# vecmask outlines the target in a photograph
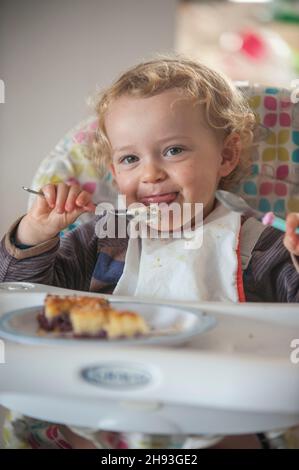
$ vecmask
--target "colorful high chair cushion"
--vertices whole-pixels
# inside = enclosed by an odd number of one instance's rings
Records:
[[[244,88],[244,92],[248,98],[251,107],[260,125],[260,134],[257,139],[259,143],[253,154],[252,174],[242,183],[238,191],[252,206],[264,212],[271,211],[283,217],[290,211],[299,211],[299,103],[295,103],[294,91],[283,89],[262,87],[257,85]]]
[[[33,179],[31,188],[38,190],[46,184],[51,183],[56,184],[60,182],[75,183],[79,183],[84,189],[92,194],[94,203],[107,202],[115,203],[117,197],[117,193],[112,184],[112,177],[108,171],[104,177],[100,178],[96,167],[91,160],[87,158],[89,151],[91,142],[97,129],[97,119],[93,116],[81,122],[74,128],[69,131],[58,143],[46,158],[41,163]],[[87,222],[93,215],[89,213],[85,213],[78,218],[75,224],[70,225],[68,230],[72,230],[76,226],[81,223]],[[28,205],[28,209],[33,202],[35,196],[30,195]]]

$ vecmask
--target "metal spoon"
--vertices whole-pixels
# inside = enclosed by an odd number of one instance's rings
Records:
[[[30,188],[23,186],[22,185],[22,189],[30,193],[44,197],[45,197],[44,193],[43,192],[34,190]]]
[[[144,220],[148,220],[148,214],[152,217],[154,217],[158,216],[158,208],[156,208],[154,204],[151,208],[151,206],[146,206],[128,209],[121,209],[119,210],[115,209],[111,209],[107,211],[109,213],[118,216],[124,216],[130,219],[132,219],[136,217],[140,217],[146,219]],[[40,196],[45,197],[44,193],[41,191],[37,191],[27,187],[23,186],[22,185],[22,189],[30,193]]]
[[[215,195],[217,200],[223,204],[227,208],[231,210],[248,216],[252,216],[260,220],[265,224],[268,224],[281,231],[286,232],[286,222],[283,218],[278,217],[271,212],[264,213],[250,207],[244,199],[237,195],[223,190],[217,190]],[[296,234],[299,234],[299,226],[295,231]]]

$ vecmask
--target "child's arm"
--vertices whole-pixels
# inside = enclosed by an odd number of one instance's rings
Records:
[[[33,282],[71,289],[84,290],[89,290],[89,285],[94,266],[97,256],[97,239],[94,228],[96,221],[84,224],[72,231],[65,234],[62,238],[56,237],[48,241],[26,249],[17,248],[10,239],[13,232],[13,228],[8,232],[1,242],[0,253],[0,282],[23,281]]]
[[[278,230],[268,226],[264,231],[256,244],[252,253],[250,262],[243,274],[243,282],[247,301],[272,302],[299,302],[299,272],[297,266],[299,266],[296,258],[294,254],[289,252],[284,244],[284,235]]]
[[[67,213],[60,214],[56,208],[50,208],[48,202],[39,196],[32,210],[13,226],[2,241],[0,252],[0,281],[30,281],[73,289],[88,290],[89,283],[96,258],[97,240],[94,229],[95,221],[78,227],[75,231],[68,232],[61,240],[56,234],[68,224],[73,222],[86,209],[79,209],[75,207]],[[73,189],[60,186],[64,193],[64,206],[67,199],[67,194],[71,194],[74,199],[76,193],[82,194],[82,189],[77,187]],[[13,239],[18,242],[34,246],[26,249],[19,249],[14,243]],[[55,191],[59,197],[59,189],[54,187]],[[84,195],[90,201],[90,194]],[[95,206],[91,202],[89,208]],[[58,203],[62,204],[61,198]]]

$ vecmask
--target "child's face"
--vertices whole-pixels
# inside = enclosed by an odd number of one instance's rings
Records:
[[[228,175],[238,163],[238,155],[234,152],[233,158],[224,146],[222,140],[205,123],[203,110],[201,106],[194,106],[190,99],[182,96],[175,88],[155,96],[147,98],[137,98],[129,96],[122,96],[111,104],[105,119],[106,130],[112,149],[112,160],[111,169],[120,193],[126,196],[127,205],[137,202],[145,204],[166,202],[167,203],[177,202],[181,204],[198,202],[203,203],[205,217],[212,209],[214,204],[214,194],[221,177]]]

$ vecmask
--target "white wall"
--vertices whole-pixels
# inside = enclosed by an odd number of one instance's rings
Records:
[[[5,103],[0,105],[0,237],[6,231],[11,222],[26,210],[27,194],[21,189],[21,185],[29,185],[38,165],[65,132],[88,114],[86,99],[96,88],[108,85],[123,69],[158,52],[173,51],[176,8],[176,0],[0,0],[0,78],[5,84]]]

